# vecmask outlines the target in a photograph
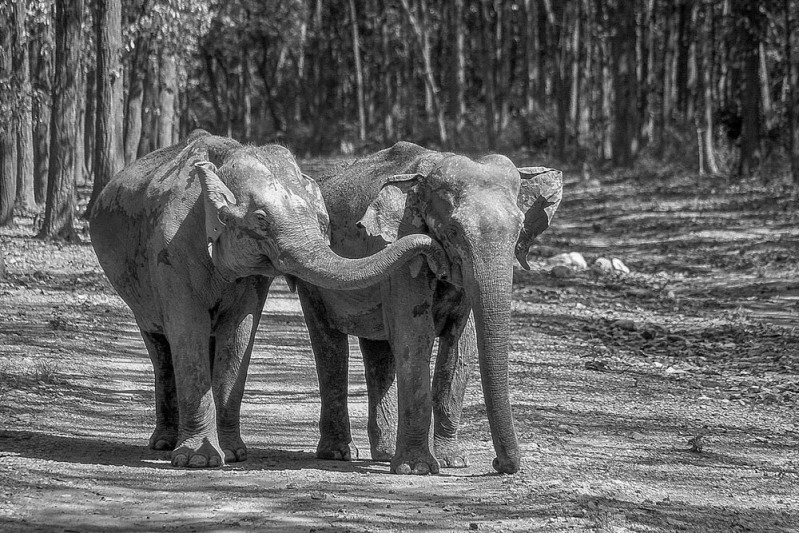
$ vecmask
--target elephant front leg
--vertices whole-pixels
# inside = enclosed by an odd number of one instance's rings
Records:
[[[226,462],[238,462],[247,460],[247,448],[241,436],[240,421],[241,405],[256,332],[269,288],[274,278],[251,279],[238,282],[240,287],[246,287],[244,294],[240,292],[232,293],[238,304],[233,310],[218,318],[216,326],[212,370],[212,383],[217,411],[217,425],[219,442]]]
[[[465,327],[463,323],[467,320],[461,317],[451,324],[439,339],[439,348],[433,380],[434,452],[442,467],[469,467],[469,461],[466,453],[458,440],[458,434],[463,406],[463,402],[469,371],[476,360],[477,346],[473,319],[468,307],[465,311],[469,318]]]
[[[322,301],[302,283],[298,283],[298,292],[308,330],[315,359],[321,398],[321,406],[319,426],[321,435],[316,454],[319,459],[340,460],[347,461],[358,458],[358,450],[352,441],[347,401],[348,387],[348,367],[349,351],[347,335],[330,327],[325,317],[325,308]]]
[[[397,391],[394,385],[395,377],[395,361],[390,344],[386,341],[372,340],[361,338],[359,340],[364,362],[368,397],[368,432],[370,443],[372,459],[376,461],[389,461],[394,457],[396,438],[397,412]]]
[[[177,318],[176,322],[167,324],[167,335],[172,353],[179,413],[178,436],[177,444],[171,455],[172,466],[182,467],[218,467],[224,464],[223,456],[218,440],[215,403],[211,383],[209,348],[210,326],[208,314],[185,307],[179,310],[171,309],[169,316]]]
[[[178,432],[179,414],[177,402],[175,378],[170,346],[165,336],[161,333],[149,332],[142,330],[141,333],[153,365],[155,380],[155,396],[156,426],[149,440],[149,448],[156,450],[173,450],[178,440]]]
[[[427,290],[429,281],[424,274],[413,279],[400,275],[393,276],[383,290],[388,291],[389,305],[384,305],[385,318],[389,326],[390,343],[396,359],[398,399],[398,424],[395,454],[390,465],[391,472],[401,474],[420,474],[439,473],[439,463],[430,451],[429,436],[431,417],[430,360],[435,334],[431,310],[432,306],[431,292]]]
[[[246,316],[233,328],[225,328],[217,334],[215,343],[215,354],[212,369],[212,381],[217,412],[217,425],[219,443],[227,462],[245,461],[247,457],[247,449],[241,437],[240,424],[240,410],[253,342],[256,325],[252,314]]]

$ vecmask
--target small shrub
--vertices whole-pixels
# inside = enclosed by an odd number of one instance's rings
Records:
[[[38,361],[31,371],[31,378],[34,382],[48,384],[56,385],[63,382],[62,378],[59,376],[59,372],[56,364],[50,361]]]

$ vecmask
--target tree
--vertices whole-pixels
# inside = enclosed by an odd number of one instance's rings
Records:
[[[638,90],[637,85],[635,55],[635,21],[634,4],[621,0],[613,5],[610,18],[616,22],[611,42],[614,121],[612,149],[612,159],[615,165],[628,167],[632,164],[638,148],[637,101]]]
[[[87,212],[91,210],[100,192],[121,167],[124,162],[124,155],[118,152],[116,115],[123,111],[119,108],[123,82],[120,57],[121,37],[121,7],[120,0],[95,0],[94,11],[94,20],[96,56],[95,78],[96,82],[95,133],[96,139],[94,145],[93,166],[94,182]]]
[[[740,29],[739,53],[741,54],[744,83],[741,102],[742,128],[741,132],[740,153],[738,172],[740,176],[748,176],[755,172],[760,162],[761,155],[760,136],[762,111],[761,106],[761,89],[759,77],[760,62],[758,53],[763,22],[761,13],[758,5],[747,0],[734,0],[733,9],[738,17],[737,23]]]
[[[82,45],[81,25],[83,14],[83,0],[56,0],[55,76],[53,85],[50,153],[48,183],[45,216],[42,227],[38,235],[41,238],[79,240],[74,228],[74,203],[75,180],[74,169],[76,148],[77,111],[76,107],[80,56]]]
[[[35,3],[36,9],[32,23],[34,28],[31,46],[31,63],[33,99],[33,132],[34,154],[34,192],[36,204],[44,205],[46,200],[49,162],[49,137],[50,129],[54,42],[54,3],[49,2]]]
[[[702,97],[702,115],[698,112],[697,124],[700,163],[699,168],[700,173],[710,172],[714,174],[718,173],[713,136],[713,102],[711,73],[713,61],[711,55],[713,48],[713,4],[707,2],[704,7],[703,34],[702,39],[700,84]]]
[[[785,0],[784,8],[785,12],[785,59],[786,79],[788,98],[788,142],[792,174],[794,183],[798,183],[798,165],[800,158],[798,151],[798,17],[798,6],[796,0]]]
[[[366,121],[364,95],[364,85],[361,58],[360,42],[358,26],[358,20],[355,3],[355,0],[349,0],[349,6],[351,22],[353,51],[355,68],[356,82],[357,101],[359,124],[359,141],[366,141]]]
[[[17,190],[16,201],[23,210],[28,211],[34,210],[36,206],[34,191],[33,141],[32,128],[32,106],[29,57],[28,51],[29,41],[26,25],[26,2],[18,1],[14,3],[14,22],[13,65],[15,73],[15,88],[17,95],[16,110],[17,156],[18,160],[17,169]]]
[[[439,141],[443,146],[448,144],[448,140],[444,117],[443,109],[440,101],[438,84],[436,82],[431,57],[430,34],[429,28],[421,21],[419,16],[412,10],[408,0],[401,0],[401,4],[412,28],[415,40],[422,56],[424,68],[424,77],[427,89],[432,99],[433,112],[435,113],[438,129]],[[419,0],[420,4],[420,10],[423,14],[427,8],[424,0]]]
[[[159,110],[157,120],[157,137],[156,148],[162,148],[167,147],[173,144],[173,131],[175,127],[176,114],[175,113],[175,104],[177,89],[177,61],[175,56],[171,52],[162,49],[159,59],[159,99],[158,104]]]
[[[0,226],[8,226],[13,224],[13,213],[17,187],[17,154],[16,131],[13,111],[16,107],[16,92],[12,85],[13,72],[11,51],[13,39],[13,33],[5,30],[0,36]],[[11,20],[13,15],[13,4],[7,0],[0,3],[0,15],[7,20]]]

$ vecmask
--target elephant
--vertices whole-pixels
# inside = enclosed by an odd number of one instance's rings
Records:
[[[301,173],[290,151],[279,145],[249,146],[199,130],[179,144],[152,152],[119,172],[100,193],[89,217],[92,243],[100,264],[115,289],[132,310],[155,372],[156,425],[149,442],[151,449],[171,450],[171,465],[181,467],[213,467],[246,459],[247,450],[240,433],[240,407],[254,338],[268,290],[275,277],[284,275],[291,288],[299,278],[334,291],[370,287],[417,258],[446,279],[450,268],[441,245],[428,236],[417,235],[368,257],[349,259],[337,255],[329,248],[329,220],[317,183]]]
[[[319,458],[350,460],[354,452],[347,403],[348,334],[358,337],[364,362],[368,396],[368,430],[372,459],[390,461],[390,472],[404,474],[438,473],[440,466],[466,466],[467,460],[458,443],[457,433],[468,369],[477,352],[485,400],[496,456],[492,465],[499,473],[513,473],[519,470],[520,458],[508,391],[508,357],[512,279],[514,256],[527,269],[526,256],[533,239],[548,227],[562,197],[562,172],[544,167],[517,168],[507,157],[494,154],[475,160],[465,156],[433,151],[405,141],[350,164],[335,175],[317,178],[330,218],[332,250],[347,257],[363,257],[377,252],[410,235],[429,235],[442,244],[450,263],[450,277],[442,280],[417,260],[409,263],[409,269],[396,269],[388,279],[363,290],[344,292],[298,281],[298,291],[316,360],[321,396]],[[431,389],[430,360],[435,338],[439,344]],[[429,442],[431,417],[433,421],[433,452]]]

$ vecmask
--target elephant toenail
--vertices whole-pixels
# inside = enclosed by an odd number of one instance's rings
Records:
[[[174,456],[171,462],[173,466],[180,467],[186,467],[188,463],[188,457],[184,454],[177,454],[179,455]]]
[[[193,455],[189,461],[189,467],[200,468],[204,467],[208,465],[208,460],[205,456],[199,455]]]
[[[426,475],[430,473],[430,469],[428,465],[424,463],[420,463],[414,467],[413,473],[417,475]]]

